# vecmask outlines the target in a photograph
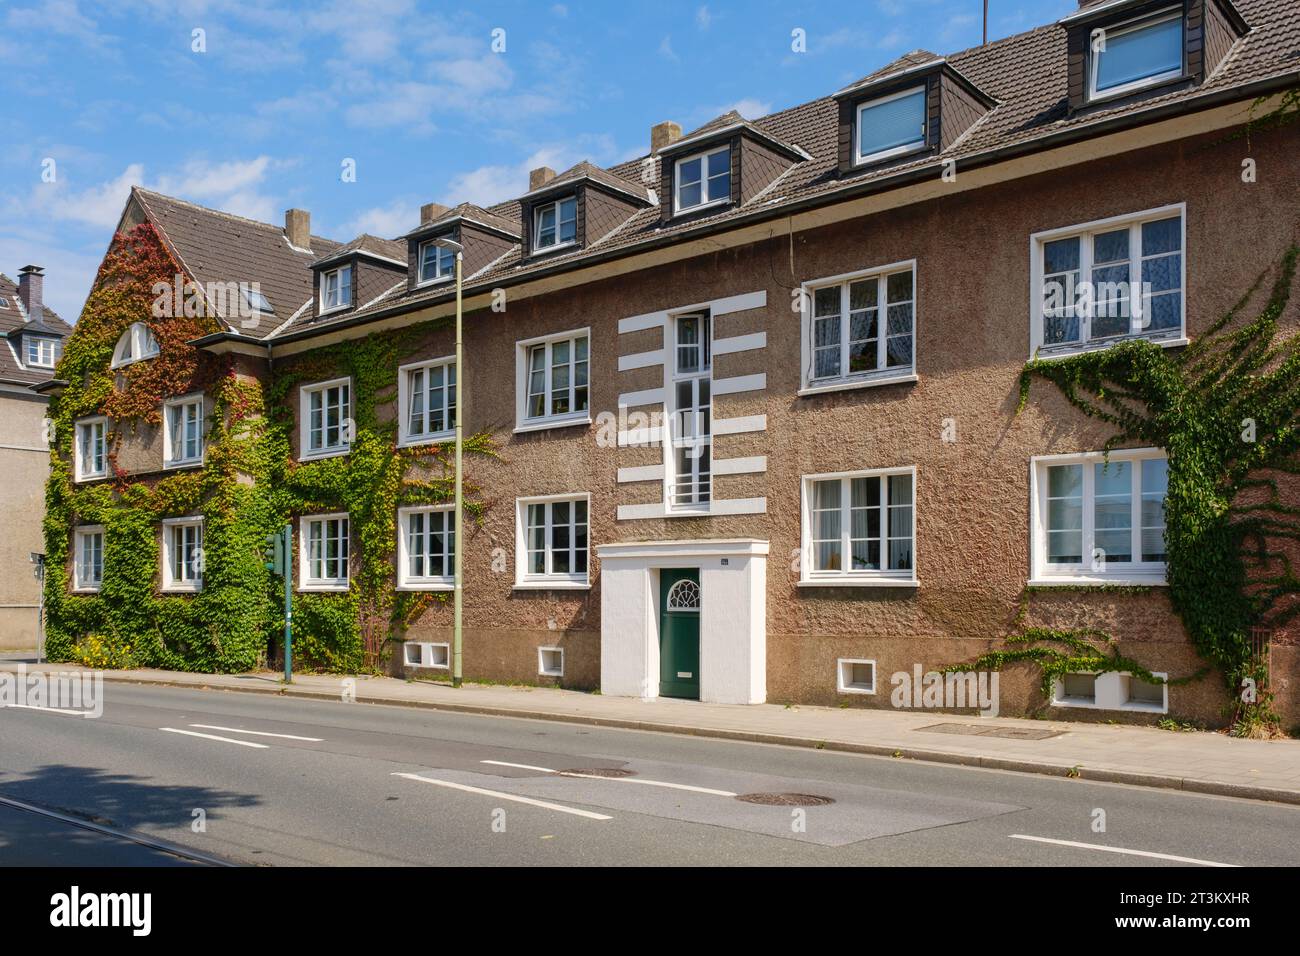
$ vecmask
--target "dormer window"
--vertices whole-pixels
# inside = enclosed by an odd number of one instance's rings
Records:
[[[575,195],[536,207],[534,211],[534,249],[538,251],[575,243],[577,234],[577,200]]]
[[[453,277],[455,270],[455,254],[452,249],[440,247],[433,239],[420,244],[418,283],[422,284],[445,280]]]
[[[927,103],[925,86],[919,86],[863,103],[857,107],[856,124],[855,163],[860,164],[880,160],[924,148],[927,144]]]
[[[28,367],[53,368],[57,361],[59,353],[59,342],[57,338],[41,336],[29,336],[24,336],[26,345],[25,352],[25,362]]]
[[[155,357],[160,353],[159,345],[152,331],[144,323],[134,323],[120,337],[114,351],[111,367],[116,368],[139,361]]]
[[[676,162],[674,210],[679,212],[729,201],[731,193],[731,146],[727,145],[716,149],[688,156]]]
[[[1151,18],[1109,29],[1097,28],[1092,31],[1090,40],[1089,99],[1113,97],[1167,80],[1181,77],[1184,72],[1184,45],[1182,7],[1164,11]]]
[[[352,304],[352,268],[350,264],[322,273],[320,281],[321,311],[326,312],[346,308]]]

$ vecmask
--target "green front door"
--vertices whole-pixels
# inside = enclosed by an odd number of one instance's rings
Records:
[[[693,699],[699,699],[700,634],[699,629],[700,601],[699,570],[665,569],[660,572],[660,696]]]

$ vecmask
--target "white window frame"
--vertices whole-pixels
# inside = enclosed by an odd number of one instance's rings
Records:
[[[1152,671],[1152,676],[1162,678],[1165,682],[1162,686],[1162,702],[1158,705],[1152,702],[1133,701],[1129,697],[1130,682],[1141,679],[1128,672],[1071,672],[1072,675],[1095,676],[1094,694],[1091,700],[1065,695],[1063,676],[1056,678],[1053,682],[1050,705],[1054,707],[1065,707],[1109,711],[1118,711],[1163,714],[1168,713],[1168,673]]]
[[[591,328],[587,327],[518,341],[516,345],[516,433],[563,426],[590,424],[592,420],[592,341]],[[552,349],[556,342],[570,341],[571,367],[576,363],[576,339],[587,338],[587,407],[582,410],[559,415],[546,414],[535,418],[529,415],[530,353],[534,347],[546,345],[545,378],[546,408],[551,408],[553,398],[552,377],[553,372]],[[575,391],[574,375],[570,375],[570,389],[571,406]]]
[[[1107,461],[1132,463],[1168,457],[1163,450],[1154,448],[1112,450],[1108,457],[1104,452],[1035,456],[1030,463],[1031,586],[1069,585],[1108,585],[1161,586],[1166,584],[1167,562],[1133,561],[1099,571],[1092,571],[1095,495],[1094,465]],[[1049,565],[1047,561],[1047,498],[1049,487],[1046,471],[1050,466],[1083,465],[1082,506],[1082,562],[1078,565]],[[1131,512],[1135,517],[1131,529],[1135,557],[1141,555],[1141,467],[1133,467],[1131,471]]]
[[[664,438],[666,449],[666,464],[663,493],[666,510],[670,514],[693,514],[708,513],[714,499],[713,431],[714,383],[712,364],[714,332],[714,319],[708,308],[675,313],[669,317],[665,333],[669,340],[671,374],[666,397],[667,418]],[[702,331],[698,345],[700,362],[696,367],[683,370],[679,367],[680,349],[686,347],[679,344],[679,324],[683,319],[701,319]],[[690,461],[691,467],[689,501],[679,501],[677,456],[680,449],[697,449]],[[678,387],[689,382],[693,404],[685,409],[678,405]],[[694,412],[689,435],[685,435],[680,419],[684,412]],[[706,406],[699,402],[700,391],[707,382],[710,397]],[[709,457],[708,472],[702,469],[703,452],[707,449]]]
[[[547,251],[577,245],[577,198],[576,193],[533,207],[533,229],[532,252]],[[561,240],[561,210],[563,205],[569,202],[574,203],[574,238],[569,240]],[[555,241],[545,244],[541,244],[541,215],[548,210],[555,210]]]
[[[1185,76],[1187,71],[1187,38],[1182,6],[1178,5],[1122,23],[1113,28],[1103,30],[1106,40],[1160,25],[1173,20],[1180,20],[1181,44],[1181,61],[1178,68],[1099,91],[1096,85],[1102,52],[1095,48],[1090,34],[1088,41],[1088,101],[1104,101]]]
[[[354,392],[351,376],[301,386],[299,414],[300,424],[299,461],[307,461],[347,454],[351,451],[351,438],[347,435],[352,426],[348,424],[352,419]],[[348,401],[346,405],[346,414],[341,415],[339,425],[340,444],[313,449],[310,448],[311,429],[310,400],[312,393],[322,392],[345,385],[348,391]],[[322,418],[322,441],[327,430]],[[326,407],[322,402],[322,416]]]
[[[90,593],[98,592],[102,587],[103,563],[105,554],[104,543],[105,528],[101,525],[74,527],[73,552],[73,583],[75,592]],[[83,577],[83,538],[92,537],[98,535],[100,539],[100,576],[98,580],[91,581]]]
[[[849,273],[810,280],[801,284],[800,306],[801,316],[801,386],[798,394],[802,396],[826,392],[918,381],[916,356],[919,318],[919,296],[917,276],[917,260],[911,259]],[[878,367],[871,371],[850,374],[846,372],[851,331],[849,289],[852,283],[873,278],[878,279],[877,300],[877,353]],[[814,332],[815,324],[815,293],[830,286],[841,286],[841,373],[838,377],[814,378],[815,364]],[[888,342],[887,285],[889,276],[908,271],[912,274],[912,356],[909,366],[886,367]]]
[[[403,591],[448,591],[454,589],[454,568],[455,548],[458,543],[454,539],[454,504],[440,504],[402,507],[398,509],[397,536],[398,583],[397,589]],[[413,576],[409,573],[409,548],[410,518],[414,515],[428,515],[441,512],[447,516],[447,534],[453,535],[452,547],[446,555],[445,574]]]
[[[195,547],[201,556],[204,545],[204,520],[202,516],[189,516],[166,519],[162,522],[162,591],[193,593],[201,591],[203,587],[203,569],[190,569],[191,577],[178,579],[173,572],[174,537],[175,531],[189,528],[197,528]]]
[[[347,592],[350,587],[350,568],[352,557],[352,547],[350,517],[348,512],[303,515],[299,519],[299,576],[297,590],[303,592]],[[347,521],[347,531],[344,539],[347,543],[347,557],[343,562],[344,576],[340,578],[315,578],[310,575],[309,533],[311,524],[329,521]]]
[[[551,646],[538,646],[538,676],[555,677],[564,677],[564,648]],[[558,669],[546,667],[546,658],[547,654],[558,655]]]
[[[200,393],[168,399],[164,402],[163,425],[164,468],[168,469],[198,466],[204,464],[206,453],[206,404],[203,395]],[[171,418],[175,410],[181,410],[179,414],[185,414],[184,410],[193,405],[198,405],[198,443],[199,447],[197,456],[177,458],[174,444]]]
[[[275,309],[265,294],[258,289],[244,287],[242,290],[244,301],[251,312],[256,315],[275,315]]]
[[[114,369],[156,357],[160,354],[160,346],[155,335],[145,323],[137,322],[130,325],[119,338],[115,346],[111,365]],[[130,347],[130,355],[124,355],[124,346]]]
[[[52,369],[57,365],[60,339],[50,336],[24,335],[24,366],[31,368],[39,368]],[[48,348],[49,362],[42,361],[43,355]],[[36,359],[32,357],[33,346],[36,346]]]
[[[80,420],[75,423],[74,443],[73,447],[75,480],[79,482],[103,478],[108,475],[108,439],[109,427],[107,417],[99,416]],[[102,460],[100,468],[92,470],[86,467],[85,455],[83,453],[83,429],[92,428],[96,426],[102,427],[102,431],[99,440],[101,447],[100,456]]]
[[[592,545],[591,496],[587,493],[579,493],[517,498],[515,511],[516,523],[516,589],[590,589],[591,560],[595,550]],[[527,514],[529,505],[547,505],[544,549],[546,566],[550,567],[553,536],[552,509],[548,506],[558,503],[584,502],[586,506],[587,553],[586,570],[581,573],[556,573],[548,571],[540,574],[528,572]],[[576,540],[571,542],[570,549],[577,554]],[[577,523],[571,520],[570,527],[575,527]]]
[[[1187,345],[1186,324],[1188,291],[1187,278],[1187,203],[1181,203],[1035,233],[1030,236],[1030,359],[1060,357],[1105,348],[1115,343],[1135,339],[1146,339],[1164,347]],[[1173,329],[1091,339],[1091,316],[1080,315],[1080,340],[1074,343],[1045,344],[1043,249],[1047,243],[1077,236],[1080,240],[1079,281],[1091,280],[1093,260],[1092,239],[1097,234],[1115,231],[1126,226],[1130,229],[1129,254],[1130,281],[1141,282],[1141,228],[1143,224],[1175,217],[1180,218],[1180,321],[1177,330]]]
[[[429,286],[453,280],[455,275],[455,251],[437,245],[437,239],[429,239],[419,243],[417,250],[416,271],[417,287]],[[434,272],[432,276],[426,277],[424,269],[425,257],[425,250],[431,246],[436,247],[438,251],[434,259]],[[443,272],[442,265],[444,254],[450,256],[451,266],[447,271]]]
[[[674,161],[673,182],[673,213],[690,212],[725,204],[731,201],[733,172],[730,153],[731,143],[721,146],[691,153]],[[728,154],[728,195],[716,198],[704,198],[708,193],[708,157],[724,152]],[[700,182],[702,202],[684,207],[681,202],[681,192],[682,188],[681,171],[682,165],[696,159],[701,160],[701,177]]]
[[[402,665],[409,668],[449,670],[451,665],[450,644],[443,642],[408,641],[403,643]],[[418,652],[419,662],[412,662],[407,654],[413,649]],[[435,649],[441,650],[441,655],[435,655]]]
[[[352,264],[348,263],[332,269],[321,271],[319,282],[319,313],[323,315],[348,309],[352,307],[352,303],[355,293],[354,285],[355,281]],[[329,281],[331,276],[337,276],[341,302],[335,305],[329,305],[327,299],[329,292]],[[342,301],[342,276],[343,272],[348,272],[348,294],[346,301]]]
[[[448,384],[449,373],[455,372],[455,355],[406,364],[399,367],[398,392],[398,447],[406,447],[437,443],[454,437],[454,418],[448,407],[448,391],[454,391],[456,399],[455,414],[459,414],[459,376],[454,384]],[[440,366],[443,370],[444,419],[448,427],[436,432],[411,433],[410,426],[411,374],[418,371],[425,373],[422,388],[426,402],[425,413],[427,422],[428,371]]]
[[[837,693],[846,694],[874,695],[877,693],[878,679],[876,660],[870,659],[839,658],[836,663],[837,681]],[[851,672],[852,665],[863,665],[861,664],[871,665],[872,682],[870,688],[865,688],[852,682],[847,679]]]
[[[854,111],[855,119],[853,133],[854,166],[860,165],[919,151],[927,148],[929,140],[929,100],[928,85],[924,83],[888,95],[864,101],[856,105]],[[923,94],[923,117],[924,127],[919,140],[867,154],[861,154],[862,118],[864,111],[891,101],[914,95],[919,92]]]
[[[916,466],[905,466],[801,476],[801,538],[799,587],[888,587],[911,588],[919,587],[918,572],[917,523],[918,480]],[[910,475],[912,484],[912,525],[910,531],[912,546],[912,568],[904,570],[813,570],[813,484],[822,481],[840,480],[851,495],[851,479],[884,477]],[[841,556],[851,555],[850,500],[841,496]],[[881,557],[883,562],[888,552],[888,480],[882,487]]]

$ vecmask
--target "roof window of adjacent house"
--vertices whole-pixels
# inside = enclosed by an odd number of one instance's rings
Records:
[[[920,86],[862,103],[857,108],[856,127],[855,162],[859,164],[884,159],[922,148],[927,144],[927,107],[925,86]]]
[[[9,308],[10,304],[9,299],[0,295],[0,308]]]
[[[115,368],[157,356],[160,350],[157,340],[151,330],[144,323],[133,323],[120,337],[115,348],[111,366]]]
[[[1090,42],[1091,51],[1089,97],[1093,99],[1116,96],[1166,80],[1182,76],[1184,71],[1184,46],[1182,10],[1180,6],[1138,21],[1120,25],[1112,29],[1098,28],[1092,31]]]
[[[335,269],[322,273],[320,280],[320,307],[322,312],[346,308],[352,304],[352,269],[350,265],[345,265]]]
[[[545,249],[572,244],[576,241],[577,229],[577,197],[571,196],[556,201],[537,206],[534,210],[534,249],[539,251]]]
[[[674,211],[679,212],[727,202],[731,197],[731,146],[727,145],[715,149],[694,154],[678,160],[675,165],[675,184]]]

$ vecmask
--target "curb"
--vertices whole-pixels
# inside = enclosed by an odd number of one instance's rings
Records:
[[[557,722],[832,751],[1049,776],[1271,802],[1300,806],[1300,791],[1127,771],[1062,765],[973,754],[840,741],[718,728],[694,727],[648,721],[438,701],[402,700],[387,698],[358,698],[355,702],[384,706],[397,706],[448,712]],[[234,687],[164,679],[154,680],[105,676],[105,680],[142,686],[161,686],[258,694],[338,702],[339,694],[282,687]]]

